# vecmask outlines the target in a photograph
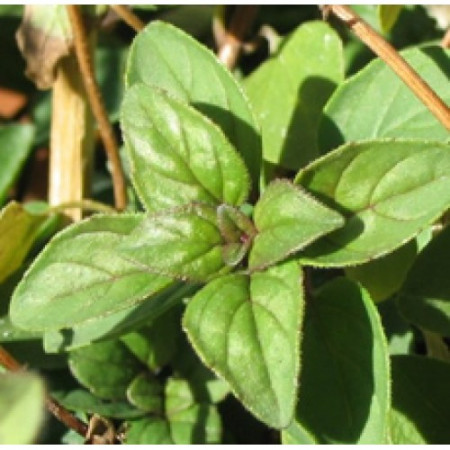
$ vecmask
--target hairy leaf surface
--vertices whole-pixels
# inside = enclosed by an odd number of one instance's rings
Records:
[[[299,334],[303,312],[302,273],[296,262],[288,262],[271,268],[263,272],[256,272],[250,276],[237,274],[222,277],[212,281],[194,296],[188,305],[183,321],[184,327],[192,344],[204,363],[230,384],[232,390],[242,403],[261,420],[270,426],[278,428],[286,427],[292,420],[296,398],[297,380],[299,369]]]
[[[92,319],[106,316],[134,305],[166,287],[172,282],[170,278],[154,274],[119,255],[117,249],[121,242],[140,222],[143,216],[139,215],[123,215],[119,216],[95,216],[67,228],[53,239],[35,260],[14,292],[10,310],[11,318],[14,324],[25,329],[36,330],[58,329],[78,325]]]
[[[217,126],[190,106],[176,100],[161,90],[140,83],[127,90],[122,107],[121,122],[126,146],[131,163],[131,175],[137,191],[147,210],[153,212],[187,204],[194,201],[212,204],[227,203],[231,205],[240,205],[247,198],[250,182],[244,162]]]
[[[296,181],[310,191],[327,205],[341,212],[347,218],[344,227],[327,235],[307,248],[302,255],[302,261],[308,264],[330,267],[360,264],[381,256],[394,250],[412,238],[428,225],[436,220],[450,205],[450,153],[447,144],[423,141],[377,140],[345,145],[309,165],[297,175]]]
[[[271,265],[283,259],[287,256],[303,248],[318,238],[344,225],[344,219],[340,214],[324,206],[298,186],[293,185],[287,181],[275,181],[268,186],[259,200],[254,209],[253,217],[258,233],[254,239],[253,245],[249,257],[249,269],[259,269]]]
[[[252,177],[254,186],[258,184],[261,161],[261,143],[258,127],[243,91],[233,76],[217,59],[209,50],[181,30],[162,22],[154,21],[136,36],[131,47],[126,72],[126,82],[128,86],[142,82],[148,85],[160,87],[181,101],[190,104],[218,125],[230,141],[242,155]]]

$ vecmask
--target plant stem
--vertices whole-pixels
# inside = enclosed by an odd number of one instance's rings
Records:
[[[45,402],[48,410],[51,413],[60,421],[68,427],[84,437],[86,437],[88,426],[74,416],[54,399],[50,395],[46,394]],[[0,346],[0,364],[4,366],[8,370],[12,372],[24,371],[24,368],[4,347]]]
[[[111,167],[115,201],[115,205],[118,210],[123,210],[126,205],[126,188],[124,176],[118,150],[118,146],[114,134],[112,127],[108,119],[106,111],[101,95],[99,87],[95,79],[89,47],[82,15],[79,6],[75,5],[66,5],[74,36],[75,50],[84,84],[92,110],[99,126],[99,130],[108,158],[111,163]]]
[[[111,4],[110,7],[122,20],[137,32],[141,31],[145,27],[145,23],[141,21],[139,17],[138,17],[130,10],[128,6]]]
[[[420,76],[399,54],[388,42],[350,8],[343,5],[327,5],[323,8],[326,15],[330,11],[341,20],[375,53],[389,65],[389,66],[425,105],[444,126],[448,130],[450,130],[450,109]]]
[[[59,62],[55,81],[53,86],[51,134],[49,170],[49,190],[48,197],[50,205],[58,205],[63,203],[80,201],[89,193],[94,143],[93,117],[88,105],[85,91],[75,55],[70,55]],[[74,222],[82,219],[82,212],[80,208],[73,207],[64,211]]]
[[[221,33],[220,34],[221,45],[218,52],[218,58],[224,65],[230,69],[234,68],[236,64],[242,48],[245,36],[256,16],[259,7],[256,5],[243,5],[241,6],[236,6],[229,28],[225,32],[225,34]]]

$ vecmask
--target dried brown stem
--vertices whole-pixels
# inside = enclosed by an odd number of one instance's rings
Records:
[[[442,100],[419,75],[399,54],[385,39],[373,29],[349,7],[342,5],[326,5],[325,10],[325,15],[331,12],[342,21],[375,53],[389,65],[389,66],[402,80],[444,126],[448,130],[450,130],[450,109]]]
[[[54,415],[57,419],[63,423],[69,428],[73,430],[85,438],[89,427],[74,416],[67,410],[49,395],[47,393],[45,401],[48,411]],[[4,366],[8,371],[14,372],[23,371],[24,367],[8,352],[0,345],[0,364]]]
[[[128,6],[111,4],[110,7],[122,20],[137,32],[141,31],[145,27],[145,23],[130,10]]]
[[[115,201],[115,205],[118,210],[123,210],[126,205],[126,189],[124,176],[118,150],[118,147],[111,124],[110,124],[102,98],[99,87],[95,79],[85,28],[82,15],[79,6],[75,5],[67,5],[67,9],[74,35],[75,50],[87,95],[93,112],[98,124],[100,133],[108,158],[111,163],[111,167]]]
[[[223,44],[219,47],[218,58],[224,65],[230,69],[234,68],[236,64],[242,48],[246,32],[248,31],[256,16],[259,7],[256,5],[244,5],[240,6],[236,6],[234,13],[229,26],[224,35],[219,37]]]

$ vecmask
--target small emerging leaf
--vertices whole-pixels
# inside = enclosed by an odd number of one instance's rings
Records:
[[[270,426],[278,428],[286,427],[292,420],[296,398],[297,380],[299,369],[299,334],[303,312],[302,272],[296,262],[288,262],[271,268],[263,272],[256,272],[250,276],[235,274],[219,278],[211,282],[195,295],[188,305],[183,322],[184,327],[193,346],[205,364],[228,382],[232,390],[242,403],[261,420]]]
[[[376,140],[345,145],[314,162],[298,173],[295,181],[305,187],[326,204],[340,211],[347,218],[344,227],[325,236],[311,245],[302,253],[301,261],[308,264],[326,267],[334,267],[360,264],[391,252],[412,238],[446,211],[450,204],[450,153],[447,145],[438,142],[399,140]]]
[[[127,389],[127,397],[130,402],[131,403],[140,409],[149,413],[160,414],[163,410],[163,400],[162,396],[163,390],[161,384],[158,380],[147,373],[141,373],[130,384]]]
[[[258,233],[255,238],[249,257],[249,269],[254,270],[263,268],[273,264],[300,250],[318,238],[344,225],[344,220],[340,214],[322,205],[311,196],[300,188],[286,181],[275,181],[267,187],[254,209],[254,220]]]

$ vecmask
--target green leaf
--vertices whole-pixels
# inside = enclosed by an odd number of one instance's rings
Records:
[[[31,214],[18,203],[12,200],[1,212],[0,217],[0,283],[4,280],[21,266],[24,260],[35,241],[41,226],[48,216]]]
[[[384,5],[377,5],[377,9],[378,17],[382,30],[386,32],[390,31],[397,21],[403,7],[402,5],[382,4]]]
[[[407,320],[418,326],[446,336],[450,336],[450,280],[448,274],[448,267],[446,263],[450,250],[450,228],[446,227],[443,231],[436,236],[419,254],[409,272],[398,299],[398,305],[401,313]]]
[[[181,206],[195,201],[216,204],[224,202],[233,205],[238,205],[244,202],[248,196],[249,180],[244,163],[218,127],[191,107],[172,98],[158,89],[139,84],[127,90],[122,107],[121,122],[126,146],[131,163],[131,173],[134,184],[141,200],[149,212],[154,212],[177,206]]]
[[[158,293],[151,296],[151,300],[142,302],[132,306],[113,313],[105,317],[99,317],[69,328],[57,330],[46,330],[44,336],[44,345],[46,353],[52,353],[70,350],[84,346],[101,339],[117,337],[136,329],[151,321],[156,319],[168,309],[176,304],[181,302],[184,297],[189,297],[198,290],[198,286],[194,285],[187,285],[180,282],[176,282]]]
[[[104,399],[112,399],[118,400],[126,398],[126,391],[129,385],[140,371],[142,367],[136,358],[129,351],[124,344],[119,341],[108,341],[106,342],[91,344],[90,346],[71,352],[69,358],[69,366],[72,373],[79,382],[97,396]]]
[[[241,153],[251,175],[254,186],[258,186],[261,161],[261,144],[258,127],[243,91],[235,79],[210,51],[182,31],[168,24],[154,21],[137,35],[130,49],[126,75],[126,82],[129,87],[140,82],[161,88],[181,101],[190,104],[208,117],[220,127],[229,140]]]
[[[183,321],[183,325],[193,346],[206,365],[229,383],[232,390],[242,403],[256,416],[271,427],[281,428],[287,426],[292,419],[295,404],[299,366],[299,333],[303,313],[302,272],[296,262],[288,262],[250,276],[235,274],[222,277],[212,281],[196,294],[188,304]]]
[[[360,283],[369,293],[374,302],[379,302],[385,300],[395,293],[401,288],[409,269],[413,263],[418,251],[417,246],[417,242],[413,240],[400,247],[395,251],[377,259],[355,267],[348,267],[344,270],[348,278]]]
[[[263,146],[263,155],[265,160],[294,170],[301,167],[318,156],[317,131],[323,107],[335,88],[344,78],[344,66],[342,44],[338,35],[327,23],[317,21],[304,24],[297,28],[282,45],[281,50],[272,58],[257,68],[246,80],[245,87],[262,126]]]
[[[4,342],[19,341],[33,339],[38,339],[42,338],[41,333],[25,331],[21,329],[14,326],[11,322],[9,316],[0,317],[0,342]]]
[[[144,444],[148,445],[167,444],[175,444],[171,436],[168,422],[164,419],[156,417],[147,417],[140,420],[129,422],[124,443],[131,445],[135,445]]]
[[[445,128],[390,68],[382,60],[375,60],[354,76],[345,81],[334,93],[325,107],[323,119],[319,131],[319,147],[324,153],[346,142],[382,138],[423,139],[449,142],[449,134]],[[450,52],[438,47],[431,47],[407,49],[400,53],[446,103],[450,102],[449,78],[450,74]]]
[[[400,140],[377,140],[345,145],[314,162],[298,173],[295,181],[309,190],[326,204],[342,212],[346,219],[345,226],[314,243],[303,252],[301,261],[307,264],[328,267],[360,264],[389,253],[411,239],[429,224],[435,221],[450,205],[450,155],[447,145],[436,142]]]
[[[104,216],[98,215],[73,225],[56,235],[35,260],[14,292],[10,312],[13,323],[20,327],[31,330],[58,329],[78,325],[94,318],[104,317],[115,312],[125,309],[145,300],[151,295],[160,291],[171,283],[171,279],[151,273],[118,254],[117,248],[126,236],[139,224],[143,216],[137,215]]]
[[[0,126],[0,204],[4,204],[3,203],[8,194],[9,190],[18,177],[25,162],[31,151],[34,135],[34,127],[30,125],[15,125],[6,125]]]
[[[354,283],[344,278],[336,278],[324,286],[308,304],[302,351],[302,366],[299,401],[297,409],[297,421],[321,443],[360,444],[384,444],[387,431],[388,412],[390,405],[390,385],[388,351],[380,320],[372,301],[365,291],[361,289]]]
[[[255,238],[249,257],[249,268],[252,270],[264,268],[285,258],[289,255],[303,248],[320,237],[344,225],[344,220],[340,214],[322,205],[302,189],[287,181],[277,180],[268,186],[254,208],[254,220],[258,233]]]
[[[127,390],[127,397],[130,402],[138,408],[144,411],[151,413],[160,414],[163,410],[163,397],[162,399],[163,389],[159,381],[148,373],[141,373],[132,381]]]
[[[90,414],[97,414],[105,417],[121,419],[130,419],[140,417],[146,413],[144,411],[137,409],[126,401],[105,401],[87,391],[79,389],[67,392],[53,391],[52,396],[66,408],[72,411],[83,412]]]
[[[448,444],[450,440],[450,430],[448,426],[448,419],[450,415],[450,391],[447,386],[450,378],[450,364],[424,357],[408,355],[397,355],[392,358],[392,398],[394,418],[391,422],[390,430],[391,438],[394,444]]]
[[[289,427],[281,432],[281,440],[283,445],[313,445],[318,444],[308,431],[303,428],[299,423],[294,421]]]
[[[133,354],[144,364],[148,366],[151,371],[156,372],[160,371],[162,367],[169,363],[173,356],[176,350],[176,346],[180,331],[180,316],[177,308],[173,308],[161,316],[149,326],[145,326],[121,337],[122,341]]]
[[[186,280],[203,281],[231,270],[225,264],[222,252],[222,247],[224,243],[217,224],[216,208],[199,204],[192,204],[176,209],[147,216],[133,231],[120,247],[120,251],[128,259],[145,270],[165,276]]]
[[[23,445],[35,443],[37,437],[45,416],[44,397],[45,390],[42,380],[35,375],[27,373],[10,373],[6,374],[0,374],[0,445]]]

